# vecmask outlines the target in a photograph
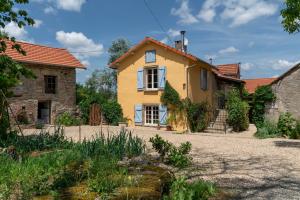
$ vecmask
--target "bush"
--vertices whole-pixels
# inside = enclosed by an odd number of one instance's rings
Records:
[[[300,121],[297,121],[295,130],[294,130],[290,136],[291,139],[300,139]]]
[[[164,161],[168,162],[167,163],[179,168],[183,168],[188,166],[191,162],[192,158],[188,155],[191,150],[191,143],[189,142],[183,143],[177,148],[176,146],[169,142],[164,140],[158,135],[149,139],[152,144],[152,147],[160,154],[160,158]]]
[[[262,126],[259,126],[255,135],[257,137],[262,139],[267,138],[271,138],[280,136],[279,135],[279,131],[277,127],[277,124],[273,122],[269,121],[266,121],[266,120],[260,125]]]
[[[193,183],[188,183],[185,178],[180,177],[173,182],[171,186],[171,189],[169,197],[166,197],[163,199],[168,200],[207,200],[211,197],[217,192],[216,187],[214,184],[200,180]]]
[[[192,103],[188,98],[185,103],[188,124],[191,131],[192,132],[201,132],[207,128],[208,122],[207,118],[208,106],[207,102],[197,103]]]
[[[110,100],[102,105],[102,111],[105,119],[107,123],[114,125],[118,125],[119,122],[122,121],[123,117],[123,113],[122,109],[120,105],[117,101],[113,100]]]
[[[258,127],[262,125],[264,121],[264,119],[265,107],[266,103],[271,102],[275,100],[275,96],[272,90],[271,86],[267,85],[268,86],[262,86],[258,87],[253,95],[252,110],[252,115],[251,121]]]
[[[80,120],[75,117],[68,112],[64,112],[64,113],[58,116],[56,120],[56,123],[59,125],[72,126],[76,126],[80,125]]]
[[[278,122],[278,129],[279,133],[283,136],[289,137],[293,136],[294,131],[295,133],[297,123],[295,119],[292,117],[291,113],[289,113],[288,112],[280,115]]]
[[[249,106],[247,102],[242,101],[239,91],[235,89],[233,89],[233,90],[229,92],[228,99],[226,106],[226,107],[228,111],[228,122],[231,127],[232,125],[233,130],[237,132],[243,131],[248,129],[249,125],[249,117],[248,119]]]

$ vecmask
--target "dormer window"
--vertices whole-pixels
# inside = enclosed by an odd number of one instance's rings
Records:
[[[156,62],[156,51],[154,50],[149,50],[145,52],[145,62],[148,63],[152,63]]]

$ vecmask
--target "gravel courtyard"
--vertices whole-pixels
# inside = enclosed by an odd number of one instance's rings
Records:
[[[182,173],[191,179],[201,178],[216,182],[220,187],[225,188],[231,191],[236,195],[234,199],[248,199],[255,200],[264,199],[279,200],[300,199],[300,141],[284,139],[270,139],[260,140],[253,137],[255,131],[255,127],[251,126],[249,131],[241,134],[208,134],[204,133],[194,134],[176,134],[169,132],[143,128],[129,129],[146,141],[155,134],[159,134],[164,138],[176,144],[187,141],[191,142],[193,146],[192,154],[194,165]],[[81,129],[81,138],[90,138],[102,129],[99,127],[82,126]],[[66,136],[78,141],[79,137],[79,127],[66,127],[65,132]],[[118,131],[119,127],[108,127],[102,127],[103,133],[114,133]],[[25,130],[26,135],[34,130]]]

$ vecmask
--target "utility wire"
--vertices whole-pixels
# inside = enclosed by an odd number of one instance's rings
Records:
[[[143,1],[150,14],[151,14],[155,21],[163,32],[165,33],[169,41],[172,43],[173,41],[167,32],[164,28],[162,24],[160,23],[159,19],[158,19],[149,5],[146,0]]]

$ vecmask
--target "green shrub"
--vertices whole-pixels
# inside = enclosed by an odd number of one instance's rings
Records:
[[[161,159],[169,164],[179,168],[183,168],[188,166],[191,162],[192,158],[188,155],[191,150],[191,144],[190,142],[182,143],[178,148],[174,145],[171,143],[167,141],[162,139],[159,135],[155,135],[157,136],[150,138],[150,142],[152,143],[152,147],[159,153]]]
[[[80,120],[75,117],[68,112],[64,112],[64,113],[58,116],[56,120],[56,123],[59,125],[72,126],[76,126],[80,125]]]
[[[123,116],[123,112],[121,107],[119,103],[117,101],[111,100],[105,103],[101,106],[103,114],[105,118],[107,123],[114,125],[118,125],[118,123],[122,120]]]
[[[181,178],[176,179],[172,184],[169,197],[166,197],[163,199],[168,200],[207,200],[211,197],[216,194],[217,190],[215,185],[209,182],[202,181],[202,180],[194,182],[195,183],[188,183],[185,178],[179,177]]]
[[[167,80],[165,85],[164,92],[162,94],[160,99],[162,103],[168,107],[177,107],[177,108],[181,106],[182,104],[179,94],[170,84]]]
[[[295,131],[297,123],[295,119],[292,117],[291,113],[287,113],[282,113],[279,118],[278,123],[278,130],[279,132],[282,136],[291,137]]]
[[[297,121],[295,130],[294,130],[290,136],[291,139],[300,139],[300,121]]]
[[[279,131],[277,127],[277,124],[273,122],[265,120],[261,125],[262,126],[257,127],[257,131],[255,135],[257,137],[262,139],[267,138],[271,138],[280,136],[279,135]]]
[[[208,106],[207,102],[197,103],[193,103],[188,99],[189,100],[185,100],[185,106],[187,115],[187,119],[189,127],[192,133],[193,132],[201,132],[206,129],[206,128],[208,124],[207,116],[208,110]]]
[[[272,90],[271,86],[267,85],[268,86],[262,86],[258,87],[253,95],[252,107],[251,112],[252,110],[252,116],[251,121],[258,127],[262,125],[264,121],[265,106],[266,104],[275,100],[275,95]]]
[[[237,132],[243,131],[248,129],[249,125],[249,117],[248,119],[249,106],[247,102],[243,101],[241,99],[239,91],[235,89],[229,92],[229,93],[227,102],[226,107],[228,111],[228,122],[231,127],[232,125],[233,130]]]

